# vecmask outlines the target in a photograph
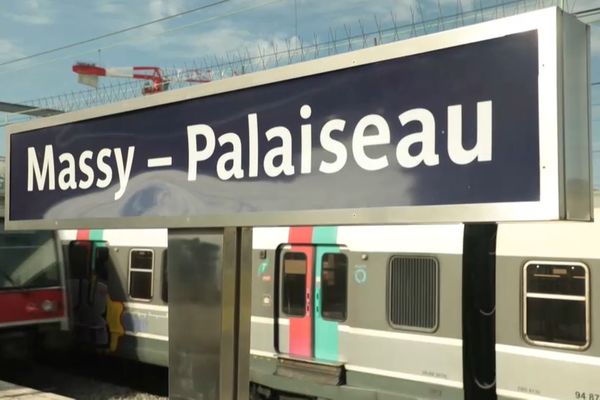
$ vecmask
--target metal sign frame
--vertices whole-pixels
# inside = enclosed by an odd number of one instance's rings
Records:
[[[371,63],[448,48],[533,30],[538,31],[539,71],[539,142],[540,200],[529,202],[491,203],[338,209],[241,213],[237,214],[212,214],[188,216],[144,216],[138,217],[10,220],[11,182],[10,167],[7,171],[6,227],[10,229],[60,229],[81,227],[112,228],[125,227],[132,228],[296,225],[313,224],[362,224],[557,220],[557,219],[590,220],[592,206],[589,118],[589,79],[587,28],[573,17],[565,14],[557,8],[549,8],[520,15],[362,50],[218,81],[96,108],[31,121],[8,127],[8,165],[10,165],[11,137],[29,131],[102,117],[279,82]],[[587,75],[582,80],[581,70]]]

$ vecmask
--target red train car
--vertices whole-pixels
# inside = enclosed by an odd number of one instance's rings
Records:
[[[4,220],[0,213],[0,355],[24,357],[30,355],[31,350],[40,345],[48,345],[54,340],[58,340],[62,337],[56,333],[69,328],[66,301],[64,268],[55,233],[48,231],[4,231]]]

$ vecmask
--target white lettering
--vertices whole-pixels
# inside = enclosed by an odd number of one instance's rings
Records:
[[[319,162],[318,171],[327,174],[335,174],[344,168],[348,160],[347,140],[352,142],[352,154],[358,167],[367,171],[377,171],[389,166],[390,150],[395,152],[397,164],[403,168],[414,168],[421,165],[432,167],[440,164],[439,145],[436,141],[436,119],[432,112],[424,108],[413,108],[397,115],[401,126],[405,127],[418,122],[415,131],[404,135],[391,147],[391,127],[383,116],[378,114],[369,114],[362,117],[353,128],[352,136],[345,139],[340,134],[346,129],[346,119],[332,119],[324,122],[319,133],[319,144],[325,155]],[[216,174],[221,180],[240,179],[258,176],[259,172],[271,177],[290,176],[296,173],[311,174],[313,158],[313,127],[311,123],[312,110],[311,105],[305,104],[300,107],[300,141],[293,142],[291,131],[287,126],[275,126],[263,132],[259,131],[259,113],[247,114],[248,132],[248,149],[244,148],[243,138],[234,132],[225,133],[218,136],[218,144],[222,149],[226,144],[231,145],[218,157]],[[467,151],[462,147],[462,105],[448,106],[448,153],[452,162],[461,165],[475,161],[491,161],[492,100],[477,103],[477,144]],[[188,127],[189,162],[188,167],[188,180],[192,181],[196,179],[197,162],[207,160],[214,155],[217,135],[209,125],[200,124]],[[198,149],[197,136],[204,136],[203,147]],[[264,144],[266,138],[266,145],[261,158],[259,143]],[[262,171],[258,170],[262,159]],[[295,162],[299,164],[297,172]]]
[[[234,133],[227,133],[220,136],[218,140],[221,147],[228,143],[232,145],[232,150],[220,156],[217,163],[217,173],[219,178],[223,180],[227,180],[233,177],[240,179],[244,177],[244,172],[242,168],[242,144],[239,136]],[[227,170],[226,165],[228,161],[231,161],[231,169]]]
[[[301,127],[301,173],[306,174],[311,173],[312,167],[312,128],[310,124],[302,124]],[[306,119],[310,118],[312,111],[310,105],[303,105],[300,111],[301,117],[306,120]]]
[[[63,191],[79,189],[87,190],[94,186],[101,189],[109,187],[112,183],[113,175],[113,168],[116,168],[119,186],[117,191],[114,195],[115,200],[120,199],[126,191],[131,175],[136,147],[130,145],[127,149],[127,154],[123,153],[121,148],[103,148],[97,153],[94,167],[94,152],[90,150],[85,150],[80,153],[77,160],[75,155],[69,152],[60,153],[55,160],[52,145],[46,145],[41,167],[34,147],[28,148],[28,174],[27,191],[33,191],[35,185],[40,192],[44,190],[47,182],[49,190],[54,190],[57,181],[59,189]],[[55,178],[55,162],[59,165],[58,174]],[[115,162],[110,162],[114,150]]]
[[[80,155],[79,160],[79,168],[84,175],[88,178],[84,180],[80,180],[78,187],[81,189],[88,189],[92,186],[94,178],[94,172],[90,165],[86,163],[86,160],[90,160],[93,156],[93,151],[86,150]]]
[[[68,165],[59,172],[58,179],[58,185],[61,190],[76,189],[77,187],[76,178],[75,159],[73,155],[69,153],[64,153],[59,156],[59,162],[62,164],[66,163]]]
[[[105,188],[109,186],[112,180],[112,168],[103,160],[106,158],[111,156],[111,150],[107,148],[103,148],[98,152],[97,163],[98,169],[104,174],[104,178],[96,180],[96,187],[101,188]]]
[[[197,176],[197,166],[198,162],[206,160],[210,158],[214,152],[215,148],[215,135],[213,130],[210,126],[203,124],[187,126],[188,146],[188,181],[195,181]],[[202,135],[206,141],[206,146],[200,152],[197,148],[197,136]]]
[[[352,140],[352,147],[354,158],[358,165],[365,170],[372,171],[383,169],[389,165],[386,154],[376,158],[370,158],[365,152],[365,147],[385,144],[389,144],[390,140],[390,130],[385,118],[377,114],[370,114],[362,118],[357,124],[355,128]],[[375,132],[370,128],[374,126]],[[365,135],[369,130],[369,134]]]
[[[55,181],[54,158],[52,145],[46,145],[44,149],[44,156],[41,170],[37,157],[36,151],[34,147],[28,147],[28,174],[27,191],[33,191],[33,181],[35,176],[38,191],[43,191],[46,184],[46,179],[48,182],[48,190],[55,190]]]
[[[277,177],[282,173],[289,176],[294,174],[294,167],[292,163],[292,142],[290,130],[282,126],[276,126],[266,131],[265,135],[269,141],[277,137],[281,139],[282,143],[281,146],[270,149],[266,154],[264,158],[263,165],[266,174],[270,177]],[[276,157],[281,157],[281,162],[277,167],[274,163]]]
[[[120,148],[115,148],[114,150],[117,167],[118,176],[119,180],[119,190],[115,193],[114,198],[116,200],[120,199],[125,192],[128,182],[131,171],[135,149],[134,146],[128,146],[127,158],[124,162],[121,150]]]
[[[248,115],[249,143],[249,177],[258,177],[258,129],[257,114],[253,113]]]
[[[331,153],[335,156],[335,160],[332,162],[322,160],[319,167],[319,171],[329,174],[335,173],[341,170],[345,165],[347,161],[347,150],[344,144],[332,138],[330,134],[334,131],[344,132],[343,131],[345,127],[346,121],[341,119],[334,119],[326,122],[320,132],[320,142],[323,149]]]
[[[477,102],[477,137],[475,146],[469,150],[465,150],[462,143],[462,105],[453,105],[448,107],[448,153],[451,160],[456,164],[463,165],[468,164],[476,159],[480,162],[488,161],[492,161],[492,100]]]
[[[403,126],[412,121],[417,121],[421,124],[422,130],[408,135],[402,138],[399,142],[396,151],[397,162],[403,167],[408,168],[413,168],[423,162],[429,166],[439,165],[439,157],[435,151],[435,120],[433,114],[429,111],[422,108],[409,110],[403,113],[398,117]],[[417,143],[421,143],[421,149],[420,153],[414,156],[410,154],[410,147]]]

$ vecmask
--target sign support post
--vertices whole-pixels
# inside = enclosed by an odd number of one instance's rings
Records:
[[[251,228],[232,228],[220,229],[169,229],[168,249],[169,287],[169,398],[174,399],[217,399],[228,400],[247,399],[249,390],[249,371],[251,262]]]
[[[482,338],[495,337],[495,259],[497,224],[489,223],[487,224],[465,224],[463,244],[463,267],[462,271],[463,283],[462,303],[463,351],[463,376],[474,378],[464,382],[465,400],[495,400],[495,341],[489,342]]]

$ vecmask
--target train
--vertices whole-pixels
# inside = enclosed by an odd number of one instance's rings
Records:
[[[167,231],[163,229],[147,230],[68,230],[57,232],[65,259],[66,280],[71,328],[69,333],[78,348],[138,360],[142,362],[168,367],[168,295],[166,254],[167,242]]]
[[[463,264],[464,225],[266,227],[253,229],[253,240],[250,372],[252,399],[304,398],[337,399],[464,399],[466,385],[475,385],[481,398],[516,399],[600,399],[600,342],[594,339],[600,331],[600,319],[593,313],[600,309],[600,297],[591,293],[600,289],[600,283],[591,279],[600,272],[600,222],[558,222],[499,223],[495,237],[495,270],[475,280],[467,276]],[[66,287],[72,331],[80,344],[93,350],[168,367],[168,292],[167,231],[163,229],[139,230],[70,230],[57,232],[66,263]],[[476,307],[465,307],[464,295],[478,298]],[[596,215],[600,215],[599,197],[596,193]]]
[[[593,340],[600,327],[600,320],[592,313],[600,308],[600,296],[591,295],[600,284],[591,278],[600,271],[600,247],[595,243],[600,234],[600,222],[572,222],[499,223],[497,228],[494,277],[483,282],[466,279],[463,263],[464,224],[447,225],[270,227],[253,229],[250,380],[253,399],[298,398],[347,399],[464,399],[466,385],[474,382],[482,393],[489,392],[499,399],[600,399],[600,343]],[[80,348],[168,367],[168,292],[167,231],[163,229],[121,230],[5,231],[0,227],[0,341],[3,353],[27,354],[37,344],[67,334]],[[469,311],[462,297],[477,292],[485,299],[473,312],[495,319],[496,325],[466,326]],[[475,330],[475,351],[468,349],[466,333]],[[465,369],[465,363],[475,364],[477,368]]]
[[[56,232],[31,230],[8,232],[4,230],[4,219],[0,211],[0,354],[6,358],[27,360],[39,346],[47,348],[59,347],[63,332],[68,332],[69,324],[64,263]]]

